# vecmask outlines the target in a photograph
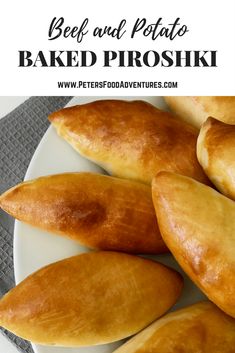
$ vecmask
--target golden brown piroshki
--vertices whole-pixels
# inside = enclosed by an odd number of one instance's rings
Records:
[[[77,241],[89,247],[99,249],[121,251],[132,253],[156,253],[168,251],[159,231],[151,196],[151,188],[147,185],[127,180],[91,173],[64,173],[64,174],[45,176],[32,181],[23,182],[9,190],[0,196],[0,207],[17,219],[39,228],[65,236]]]
[[[60,110],[51,114],[49,119],[61,137],[71,144],[73,148],[83,156],[98,164],[111,174],[123,178],[132,179],[150,184],[153,177],[161,170],[168,170],[192,177],[207,184],[208,180],[197,160],[196,153],[196,144],[198,133],[195,128],[174,118],[171,113],[160,110],[147,102],[141,101],[101,100]]]
[[[197,157],[205,172],[209,178],[217,188],[219,190],[225,195],[235,200],[235,125],[226,124],[211,117],[202,125],[197,143]]]
[[[198,303],[173,312],[166,315],[159,319],[147,328],[135,336],[113,353],[203,353],[233,353],[235,344],[235,320],[224,313],[220,309],[210,302],[200,302]]]
[[[101,344],[112,342],[134,334],[142,329],[164,313],[175,303],[181,292],[183,283],[182,278],[177,272],[161,264],[140,257],[114,252],[91,252],[66,259],[46,266],[28,277],[14,288],[0,300],[0,324],[17,335],[33,342],[45,345],[68,346],[85,346]]]
[[[168,96],[164,97],[166,102],[174,113],[181,119],[186,122],[191,124],[199,129],[206,119],[211,116],[219,120],[229,124],[235,124],[235,96]]]
[[[152,190],[153,200],[160,230],[164,240],[174,256],[183,269],[189,276],[207,296],[208,298],[229,315],[235,317],[235,279],[234,275],[235,263],[234,250],[235,252],[235,202],[226,197],[215,190],[190,178],[170,172],[161,172],[153,179]]]

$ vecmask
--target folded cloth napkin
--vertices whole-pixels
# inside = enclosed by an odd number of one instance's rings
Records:
[[[22,181],[26,172],[28,165],[37,146],[49,125],[47,117],[50,113],[64,107],[72,97],[31,97],[9,114],[0,120],[0,194],[12,186]],[[14,279],[13,258],[13,236],[14,220],[0,209],[0,296],[4,295],[7,291],[15,285]],[[30,343],[19,338],[6,330],[2,329],[3,334],[17,347],[20,352],[26,353],[33,353]]]

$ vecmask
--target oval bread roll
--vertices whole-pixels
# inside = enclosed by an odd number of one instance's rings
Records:
[[[166,315],[161,318],[119,348],[113,353],[200,353],[233,353],[235,345],[235,320],[224,313],[210,302],[201,302]]]
[[[202,126],[200,132],[197,143],[197,153],[198,159],[205,172],[216,187],[225,195],[235,200],[235,125],[226,124],[210,117]]]
[[[174,119],[171,113],[162,111],[143,101],[103,100],[63,109],[50,115],[49,119],[55,127],[59,135],[72,145],[72,147],[82,155],[96,163],[113,175],[123,178],[132,179],[150,184],[153,177],[161,170],[174,171],[189,176],[207,184],[208,180],[197,160],[196,151],[197,130],[187,124]]]
[[[132,253],[152,253],[167,252],[167,247],[163,241],[159,231],[152,201],[151,190],[149,186],[139,183],[98,174],[88,173],[64,173],[66,174],[53,175],[39,178],[35,180],[21,183],[3,194],[0,198],[0,207],[19,220],[48,231],[68,237],[92,248],[120,251]]]
[[[154,178],[152,188],[153,199],[158,219],[159,227],[164,240],[172,253],[180,265],[189,276],[209,298],[212,301],[219,307],[228,314],[235,317],[235,206],[234,202],[213,189],[187,177],[168,172],[161,172]]]
[[[102,344],[118,340],[134,334],[145,327],[169,309],[176,301],[182,291],[182,278],[178,273],[161,264],[135,256],[112,252],[93,252],[80,255],[63,260],[45,267],[31,275],[14,288],[0,300],[0,325],[11,331],[17,335],[33,342],[46,345],[68,346],[84,346]]]
[[[204,123],[209,116],[212,116],[221,121],[231,124],[235,124],[235,96],[181,96],[171,97],[169,96],[164,98],[166,102],[169,106],[172,111],[177,114],[179,118],[188,123],[189,123],[198,128]]]

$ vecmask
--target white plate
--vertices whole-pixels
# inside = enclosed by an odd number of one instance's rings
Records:
[[[76,254],[88,251],[89,250],[68,239],[53,235],[16,221],[14,236],[14,261],[16,282],[18,283],[31,273],[45,265]],[[80,156],[67,143],[57,136],[55,129],[50,126],[40,143],[32,159],[24,180],[32,179],[40,176],[65,172],[81,171],[104,172],[99,167]],[[82,348],[71,348],[49,347],[38,345],[33,345],[34,349],[36,353],[110,353],[122,343],[120,342],[107,345]],[[184,274],[185,280],[185,285],[183,294],[180,300],[175,307],[181,307],[193,303],[205,297],[202,294]],[[113,99],[143,99],[163,109],[167,109],[161,97],[110,97]],[[168,255],[152,257],[178,270],[182,273],[172,256]],[[77,104],[81,104],[98,99],[111,98],[109,97],[81,97],[70,100],[69,106]]]

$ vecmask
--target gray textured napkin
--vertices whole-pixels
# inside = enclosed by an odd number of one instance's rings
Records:
[[[49,125],[47,117],[50,113],[64,107],[72,97],[32,97],[12,112],[0,120],[0,194],[12,186],[22,181],[26,172],[28,165],[37,146]],[[14,220],[0,209],[0,297],[15,285],[14,279],[13,262],[13,234]],[[7,331],[2,329],[3,334],[13,342],[20,352],[27,353],[33,353],[30,343],[19,338]]]

